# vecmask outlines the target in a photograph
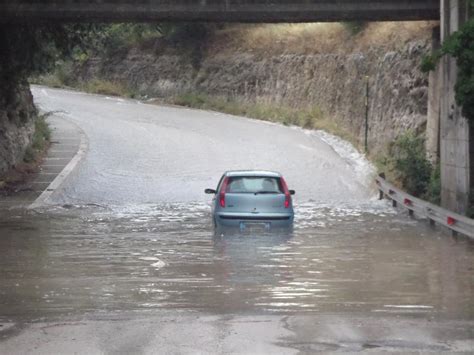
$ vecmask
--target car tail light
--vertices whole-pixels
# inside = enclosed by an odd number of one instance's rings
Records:
[[[285,208],[289,208],[290,207],[291,197],[287,184],[283,177],[280,178],[280,179],[284,194],[285,194],[285,198],[284,205]]]
[[[225,194],[229,180],[229,178],[227,177],[225,177],[222,183],[219,196],[220,205],[221,207],[225,207]]]

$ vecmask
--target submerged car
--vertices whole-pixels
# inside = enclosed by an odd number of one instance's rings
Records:
[[[262,226],[266,229],[291,227],[294,219],[293,205],[291,196],[295,194],[295,190],[289,190],[287,185],[280,173],[267,171],[227,171],[221,178],[216,189],[206,189],[205,193],[214,195],[212,206],[213,219],[215,227],[238,227],[242,229],[257,226]]]

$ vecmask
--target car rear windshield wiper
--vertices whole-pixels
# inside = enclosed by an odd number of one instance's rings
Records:
[[[262,194],[278,194],[278,192],[276,191],[258,191],[254,193],[255,195]]]

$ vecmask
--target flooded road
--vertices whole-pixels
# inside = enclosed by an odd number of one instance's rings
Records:
[[[78,349],[86,353],[258,353],[311,353],[317,351],[356,351],[369,349],[406,351],[431,350],[435,352],[474,350],[474,242],[463,237],[455,238],[393,209],[386,201],[377,201],[372,183],[373,167],[348,144],[322,132],[314,132],[210,112],[148,105],[133,101],[37,87],[33,91],[37,102],[45,111],[59,111],[56,116],[80,128],[87,135],[88,147],[85,157],[43,206],[33,209],[0,209],[0,353],[71,353]],[[225,169],[272,169],[282,172],[291,188],[296,190],[294,231],[290,232],[257,232],[216,234],[211,222],[209,197],[202,190],[214,187]]]
[[[237,234],[213,235],[207,204],[170,204],[164,207],[146,206],[121,208],[73,207],[3,216],[0,222],[1,271],[0,314],[3,319],[45,319],[105,312],[151,312],[164,309],[188,309],[216,313],[264,313],[293,314],[327,312],[355,312],[414,315],[472,319],[474,315],[474,301],[473,297],[474,243],[461,238],[456,240],[434,231],[429,227],[393,213],[385,204],[371,205],[372,212],[363,211],[368,206],[331,208],[305,205],[298,207],[296,226],[292,234]]]

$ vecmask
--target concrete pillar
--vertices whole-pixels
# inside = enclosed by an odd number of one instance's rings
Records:
[[[430,72],[429,76],[428,99],[427,124],[426,143],[427,158],[434,166],[439,162],[440,148],[439,135],[440,137],[440,117],[441,75],[441,65],[437,65],[436,69]],[[432,39],[432,53],[434,53],[440,49],[440,28],[436,26],[433,30]]]
[[[468,209],[470,187],[469,128],[467,120],[462,116],[461,109],[456,105],[454,87],[457,80],[457,67],[455,59],[445,55],[440,63],[442,72],[440,121],[441,179],[441,206],[464,215]],[[441,0],[441,37],[442,41],[458,29],[468,17],[467,2],[462,0]]]
[[[470,193],[471,202],[474,202],[474,124],[471,124],[470,129],[470,150],[469,155],[470,153],[470,180],[471,188]],[[473,208],[474,204],[471,204],[471,208]]]

